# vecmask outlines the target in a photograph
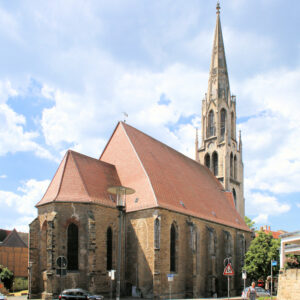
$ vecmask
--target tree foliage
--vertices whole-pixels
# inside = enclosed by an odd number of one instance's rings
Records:
[[[257,236],[253,239],[247,252],[245,258],[245,265],[244,267],[248,274],[248,278],[253,279],[251,280],[266,279],[271,273],[271,260],[277,260],[277,266],[273,268],[273,274],[276,275],[279,270],[279,256],[280,240],[273,238],[271,234],[267,234],[262,231],[259,231]]]
[[[4,285],[7,290],[11,289],[13,283],[14,277],[14,276],[13,272],[8,269],[8,268],[1,265],[0,266],[0,281],[3,282]]]
[[[246,216],[245,215],[244,219],[247,226],[251,229],[255,229],[255,222],[251,220],[251,219]]]

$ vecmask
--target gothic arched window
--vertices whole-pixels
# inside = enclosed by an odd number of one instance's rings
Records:
[[[208,137],[214,136],[215,134],[215,129],[214,114],[213,110],[212,109],[209,113],[208,120]]]
[[[207,153],[205,156],[204,160],[205,162],[205,166],[210,169],[210,155]]]
[[[226,127],[226,110],[224,109],[222,109],[221,112],[220,128],[220,134],[221,140],[224,140],[225,133]]]
[[[235,208],[237,206],[236,199],[236,192],[234,188],[233,188],[232,192],[234,201]]]
[[[214,152],[212,156],[212,161],[213,173],[216,177],[218,174],[218,156],[217,152]]]
[[[68,270],[78,270],[78,248],[79,250],[78,243],[78,227],[76,224],[72,223],[70,223],[69,227],[68,225],[67,236],[67,250]]]
[[[160,247],[160,222],[159,218],[156,218],[154,222],[154,245],[155,249],[159,249]]]
[[[234,176],[234,172],[233,159],[233,155],[231,152],[230,157],[230,177],[233,178]]]
[[[234,122],[235,124],[234,116],[234,112],[232,112],[231,115],[231,138],[234,139],[235,139],[235,129]]]
[[[113,235],[111,227],[108,227],[106,235],[106,239],[107,253],[107,270],[112,270],[112,263],[113,245]]]
[[[176,229],[174,223],[171,225],[170,234],[170,271],[172,272],[176,272]]]
[[[235,154],[234,159],[234,179],[237,179],[237,158]]]

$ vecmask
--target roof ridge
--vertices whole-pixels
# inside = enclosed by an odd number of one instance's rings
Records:
[[[21,238],[15,228],[10,232],[9,236],[8,234],[4,240],[3,239],[2,246],[5,246],[5,243],[14,236],[16,236],[16,237],[24,246],[24,247],[28,248],[28,247],[25,243]]]
[[[60,182],[59,183],[59,187],[56,195],[53,200],[54,203],[56,201],[61,189],[62,184],[64,176],[67,163],[70,155],[70,151],[68,150],[65,155],[66,157],[65,162],[64,164],[62,173]],[[54,179],[58,171],[60,166],[59,166],[52,180]],[[50,183],[48,188],[50,187],[51,183]],[[47,188],[47,190],[46,193],[48,190]]]
[[[168,145],[154,138],[140,130],[132,126],[127,123],[120,121],[119,124],[120,122],[123,126],[124,128],[124,125],[129,127],[139,132],[158,143],[166,147],[177,154],[181,156],[185,159],[190,161],[191,162],[196,165],[200,165],[201,167],[206,169],[210,172],[208,172],[212,177],[213,175],[214,180],[217,182],[220,189],[220,190],[224,190],[223,186],[221,184],[218,179],[214,176],[210,169],[209,169],[204,165],[201,164],[195,160],[189,157]],[[125,130],[126,132],[126,129]]]
[[[81,172],[77,162],[73,154],[74,154],[74,153],[70,151],[70,153],[72,156],[76,167],[82,182],[85,190],[89,198],[89,201],[92,202],[90,193],[89,192],[87,188],[86,184],[84,180]]]
[[[142,167],[149,182],[151,189],[153,193],[156,204],[156,206],[159,206],[156,194],[155,193],[152,183],[148,174],[141,159],[140,158],[130,138],[127,133],[125,128],[124,127],[125,122],[120,122],[125,133],[127,138],[128,138],[129,142],[135,153]]]

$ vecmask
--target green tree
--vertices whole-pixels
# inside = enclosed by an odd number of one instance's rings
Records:
[[[246,216],[245,215],[244,219],[247,226],[251,229],[255,229],[255,222],[251,220],[251,219]]]
[[[8,268],[1,265],[0,266],[0,281],[2,281],[6,289],[11,289],[13,283],[14,277],[14,276],[13,272],[8,269]]]
[[[245,265],[244,267],[248,274],[248,277],[253,280],[266,279],[271,273],[271,260],[277,260],[277,266],[273,268],[273,274],[276,275],[279,270],[279,257],[280,239],[274,239],[271,234],[267,234],[262,231],[259,231],[257,236],[253,239],[247,252],[245,256]]]

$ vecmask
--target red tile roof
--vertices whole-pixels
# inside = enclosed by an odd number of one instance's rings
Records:
[[[221,184],[206,167],[187,157],[173,149],[125,123],[120,122],[117,126],[111,138],[99,159],[115,165],[122,184],[136,189],[136,194],[128,197],[128,202],[127,211],[134,211],[142,208],[157,207],[161,207],[218,223],[250,231],[244,221],[232,205],[232,201]]]
[[[115,206],[114,202],[110,199],[106,189],[112,185],[121,185],[116,171],[115,166],[81,154],[73,151],[69,150],[64,157],[44,196],[36,206],[38,206],[55,201],[56,202],[86,202],[101,203],[101,204],[113,207]]]

